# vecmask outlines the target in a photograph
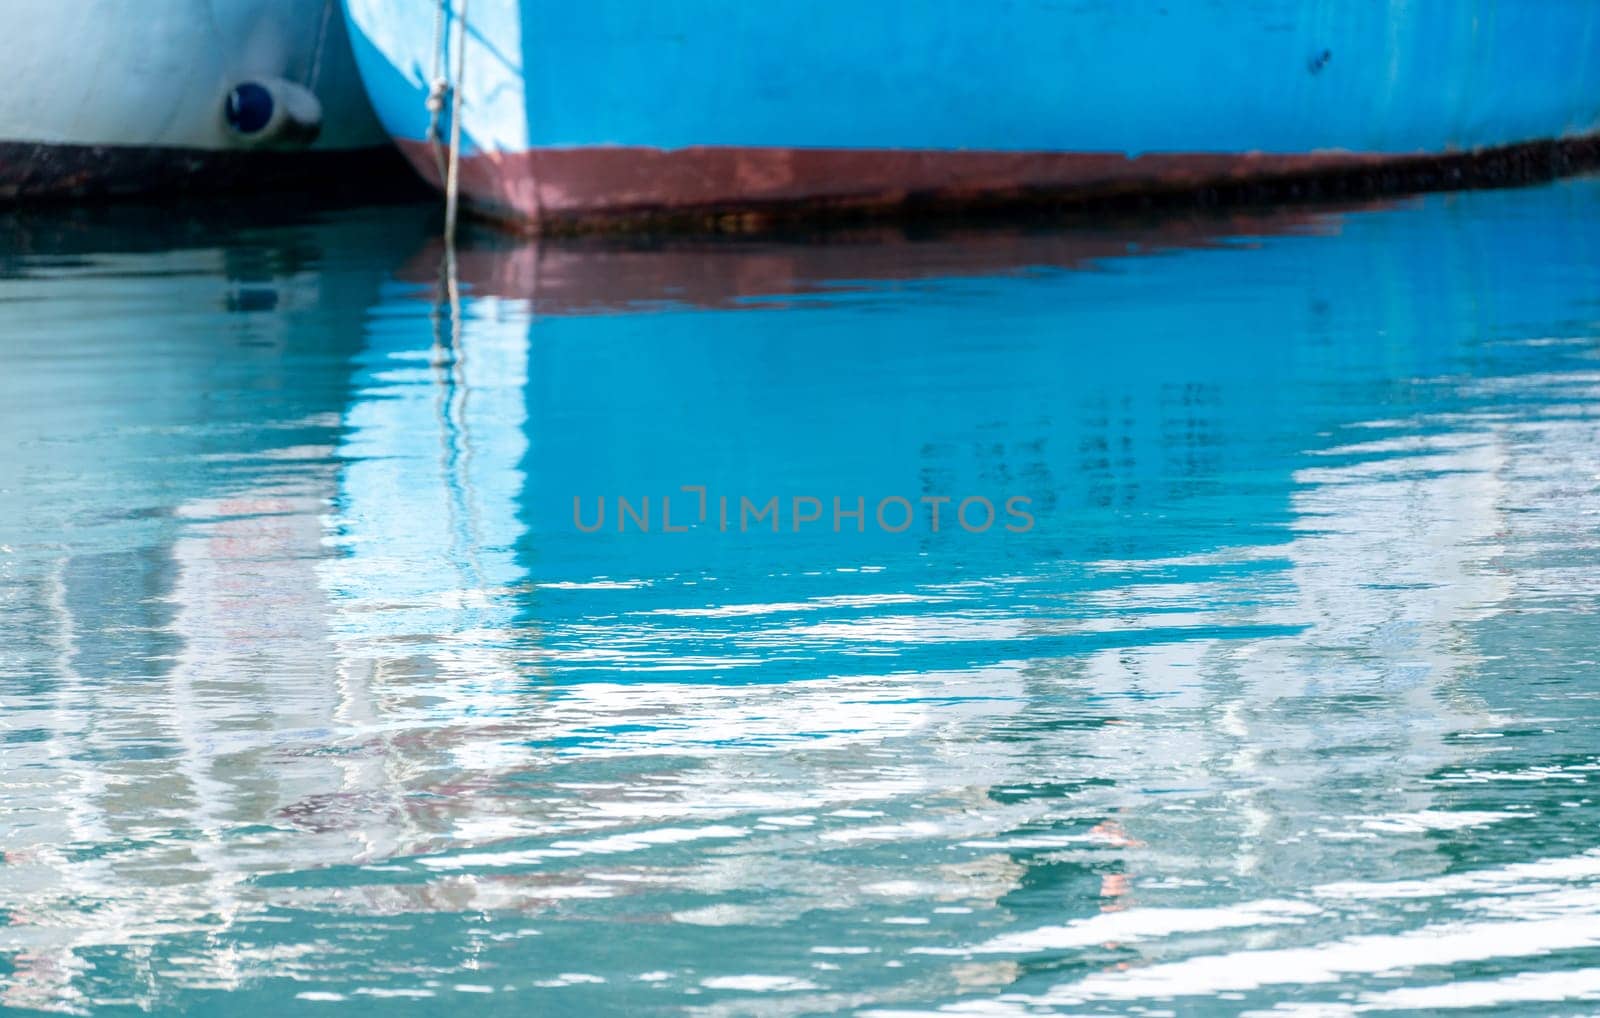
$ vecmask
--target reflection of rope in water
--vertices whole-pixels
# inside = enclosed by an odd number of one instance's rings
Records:
[[[455,545],[452,561],[465,568],[461,589],[481,590],[484,574],[478,554],[482,541],[469,494],[472,447],[466,423],[467,400],[470,392],[465,375],[465,355],[462,332],[462,311],[455,243],[458,197],[459,155],[461,140],[461,85],[464,75],[467,32],[467,0],[461,0],[456,15],[456,65],[454,86],[436,76],[428,107],[436,117],[445,90],[451,94],[451,137],[444,181],[446,189],[445,253],[440,273],[450,316],[449,347],[450,367],[439,402],[441,437],[444,444],[441,470],[449,495],[452,533]],[[444,0],[440,0],[436,13],[435,75],[445,62]],[[440,312],[434,314],[436,365],[444,334],[439,325]],[[434,140],[437,159],[437,122],[430,123],[430,137]]]
[[[441,299],[436,301],[432,317],[434,333],[433,361],[440,390],[436,408],[440,431],[441,451],[440,472],[448,494],[452,550],[451,559],[460,574],[460,589],[481,590],[484,572],[478,555],[481,543],[473,500],[469,495],[473,451],[466,415],[470,389],[465,373],[466,358],[462,322],[462,305],[454,244],[447,241],[440,275]],[[449,331],[443,327],[444,316],[449,316]]]

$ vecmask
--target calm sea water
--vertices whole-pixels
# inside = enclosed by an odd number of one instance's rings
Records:
[[[519,242],[476,236],[443,273],[432,209],[401,207],[188,219],[155,209],[33,214],[0,227],[0,1009],[106,1014],[1072,1014],[1341,1016],[1367,1012],[1593,1014],[1600,993],[1600,181],[1361,208],[1022,232],[837,233],[818,241]]]

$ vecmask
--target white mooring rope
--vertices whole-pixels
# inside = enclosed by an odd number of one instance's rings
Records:
[[[451,136],[448,167],[445,179],[446,210],[445,221],[445,240],[448,247],[453,248],[455,238],[459,199],[459,172],[460,162],[462,94],[466,62],[468,0],[459,0],[455,81],[451,96]]]
[[[322,14],[311,60],[311,66],[306,85],[308,90],[315,94],[322,70],[328,32],[336,0],[325,0],[323,7]]]
[[[445,34],[447,0],[437,0],[434,15],[434,31],[433,62],[430,89],[425,101],[429,116],[426,138],[434,159],[439,179],[443,181],[446,173],[445,160],[442,152],[440,131],[442,114],[449,89],[449,83],[445,76],[444,64],[447,42]]]

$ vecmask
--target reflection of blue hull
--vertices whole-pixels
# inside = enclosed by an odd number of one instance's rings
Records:
[[[857,644],[821,631],[804,656],[725,674],[710,662],[748,656],[749,619],[693,616],[715,605],[811,603],[807,617],[832,625],[871,614],[856,603],[978,582],[996,615],[1041,623],[1114,614],[1113,587],[1148,582],[1212,582],[1238,613],[1200,625],[1175,617],[1168,633],[1087,626],[932,649],[874,645],[942,668],[1074,653],[1085,647],[1258,635],[1287,617],[1260,608],[1295,582],[1285,547],[1299,536],[1348,525],[1319,517],[1305,474],[1362,460],[1358,446],[1435,427],[1415,415],[1478,413],[1487,398],[1460,384],[1463,373],[1513,380],[1548,363],[1549,347],[1494,344],[1537,323],[1582,312],[1578,269],[1600,257],[1590,226],[1600,193],[1587,182],[1388,211],[1251,221],[1163,249],[1159,231],[984,235],[994,243],[830,234],[831,243],[538,241],[461,249],[460,372],[445,371],[412,284],[375,312],[350,414],[343,497],[353,527],[343,581],[440,614],[396,623],[397,634],[433,631],[446,611],[425,597],[393,597],[399,574],[424,589],[457,590],[468,575],[507,593],[495,607],[560,662],[552,674],[625,678],[631,661],[583,659],[601,624],[618,626],[634,662],[683,667],[682,677],[776,678],[848,669]],[[1037,523],[1028,533],[907,530],[831,525],[832,501],[1029,496]],[[698,523],[696,485],[712,496],[783,501],[782,530],[699,525],[686,534],[662,532],[662,499],[672,498],[673,523]],[[618,526],[617,499],[639,506],[651,498],[653,531]],[[824,519],[793,529],[790,499],[821,499]],[[1493,486],[1459,478],[1446,493],[1492,506]],[[601,498],[612,510],[602,531],[583,534],[573,520],[574,498],[590,523]],[[1362,512],[1361,488],[1332,484],[1319,497]],[[405,283],[433,286],[433,258],[402,270]],[[413,547],[419,568],[394,568],[395,542]],[[668,625],[675,618],[696,618],[692,634]]]
[[[720,0],[575,5],[536,0],[481,0],[470,7],[464,54],[453,53],[454,22],[437,27],[433,5],[390,0],[346,0],[362,73],[384,125],[431,177],[429,82],[464,58],[462,129],[469,154],[462,182],[470,198],[503,212],[554,219],[813,202],[864,204],[1202,184],[1243,177],[1343,170],[1401,157],[1423,157],[1583,135],[1600,125],[1600,62],[1594,58],[1600,10],[1581,0],[1437,0],[1352,6],[1298,0],[1201,4],[1024,1],[1003,5],[891,3],[733,4]]]

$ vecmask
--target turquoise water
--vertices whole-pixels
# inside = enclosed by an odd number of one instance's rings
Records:
[[[266,210],[216,221],[151,210],[39,214],[6,221],[0,261],[0,1009],[105,1014],[1071,1014],[1339,1016],[1370,1012],[1588,1014],[1600,1007],[1600,626],[1600,180],[1380,206],[1023,231],[832,234],[820,241],[522,242],[475,236],[443,275],[432,209]]]

